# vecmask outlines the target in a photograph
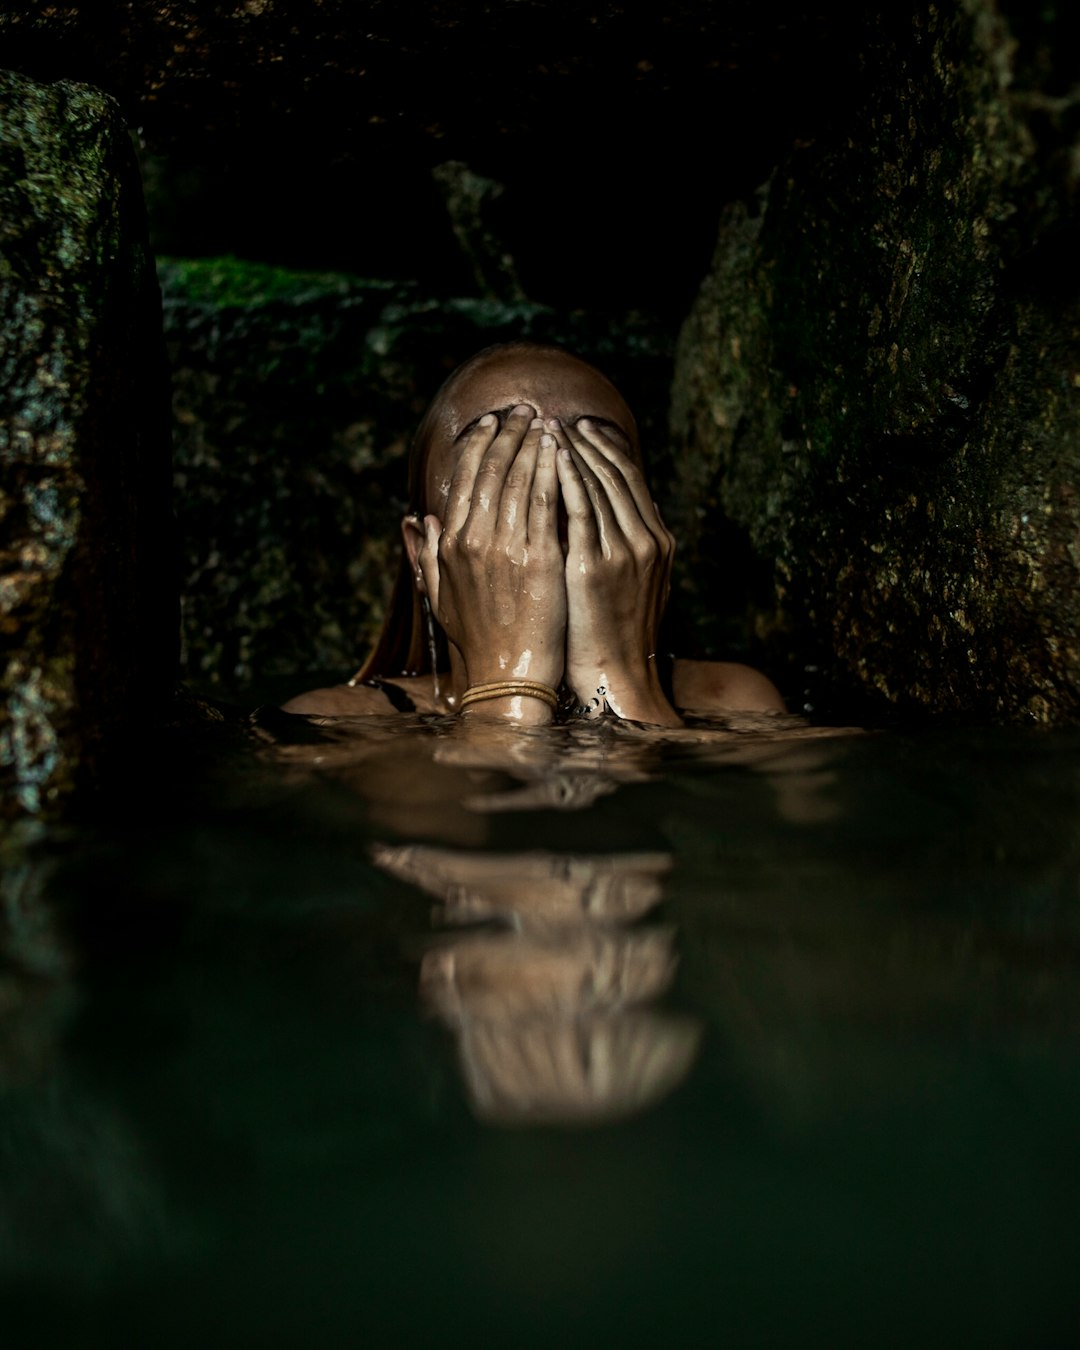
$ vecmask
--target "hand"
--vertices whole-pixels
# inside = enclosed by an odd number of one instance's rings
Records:
[[[566,584],[568,606],[566,680],[590,715],[599,715],[609,708],[616,716],[663,726],[682,725],[661,688],[655,660],[659,624],[668,598],[675,540],[662,522],[638,466],[606,431],[583,418],[575,427],[558,428],[557,472],[568,516]]]
[[[513,410],[501,432],[494,414],[485,415],[469,435],[451,480],[444,523],[432,514],[424,519],[425,541],[417,559],[433,612],[464,663],[467,686],[521,677],[557,688],[563,674],[567,609],[563,559],[558,539],[556,442],[526,405]],[[538,700],[527,700],[535,706],[527,720],[550,720],[550,710]],[[503,700],[477,706],[475,712],[501,713]]]

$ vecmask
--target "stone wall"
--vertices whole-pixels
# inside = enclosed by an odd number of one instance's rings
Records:
[[[176,609],[169,496],[169,439],[160,304],[145,233],[145,217],[128,133],[114,101],[90,87],[64,82],[47,86],[4,72],[0,77],[0,509],[0,798],[4,814],[49,809],[79,781],[96,780],[122,759],[125,735],[151,707],[169,699],[175,678]]]
[[[1075,94],[1077,48],[1053,17],[1013,25],[990,0],[919,5],[874,16],[867,29],[857,110],[836,134],[794,149],[755,198],[731,205],[722,222],[714,262],[680,338],[672,416],[686,588],[702,624],[722,636],[708,609],[731,615],[745,606],[752,627],[797,697],[818,705],[1050,722],[1076,719],[1080,708],[1080,295],[1075,228],[1080,101]]]

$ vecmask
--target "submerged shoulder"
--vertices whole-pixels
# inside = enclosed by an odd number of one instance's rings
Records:
[[[285,712],[314,716],[362,716],[405,711],[430,711],[432,706],[431,677],[400,677],[392,681],[384,681],[382,687],[366,684],[345,684],[311,690],[298,695],[281,705]]]
[[[748,666],[736,663],[676,659],[673,672],[673,689],[676,705],[681,708],[706,711],[786,712],[785,704],[774,684],[762,673]]]
[[[284,712],[316,716],[359,716],[388,712],[393,710],[388,698],[381,690],[367,686],[342,685],[310,690],[296,696],[281,705]]]

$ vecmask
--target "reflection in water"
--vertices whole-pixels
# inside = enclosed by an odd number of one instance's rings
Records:
[[[514,921],[518,927],[535,928],[542,925],[578,925],[591,919],[601,923],[629,923],[648,913],[662,899],[661,881],[673,864],[668,853],[637,853],[587,857],[540,852],[513,854],[471,853],[419,845],[398,847],[376,846],[372,853],[377,863],[443,902],[442,921],[452,924],[501,918]]]
[[[502,1123],[606,1121],[626,1116],[663,1098],[685,1077],[701,1039],[696,1021],[649,1007],[667,991],[675,972],[674,933],[643,922],[659,902],[672,859],[666,851],[584,854],[543,851],[483,853],[501,814],[586,809],[626,785],[652,782],[670,766],[672,754],[718,757],[734,768],[768,768],[782,815],[804,822],[829,818],[831,775],[816,743],[825,733],[788,719],[753,717],[659,732],[616,722],[521,731],[493,721],[466,725],[444,718],[302,721],[315,738],[289,747],[276,742],[274,718],[258,730],[274,743],[274,758],[317,773],[364,801],[371,825],[409,839],[450,841],[452,848],[425,843],[377,844],[371,853],[378,866],[440,901],[434,920],[442,931],[421,965],[422,1002],[453,1031],[471,1104],[481,1118]]]
[[[671,931],[643,929],[633,933],[582,929],[536,935],[518,932],[477,932],[449,940],[427,953],[422,966],[421,987],[425,1002],[451,1025],[462,1025],[471,1019],[508,1022],[542,1018],[558,1019],[609,1012],[656,999],[666,991],[674,974],[675,960]]]
[[[468,846],[489,838],[487,816],[514,811],[583,810],[627,785],[661,780],[679,765],[753,771],[768,777],[780,816],[794,824],[821,823],[837,816],[830,742],[865,735],[857,730],[808,726],[795,717],[738,713],[661,731],[616,721],[525,729],[477,722],[464,735],[456,719],[436,716],[343,718],[307,718],[271,710],[259,714],[252,728],[280,776],[291,769],[298,784],[309,783],[313,774],[335,783],[365,802],[373,824],[408,838],[436,838]]]
[[[160,1239],[161,1196],[140,1144],[123,1113],[86,1090],[64,1060],[65,1043],[82,1008],[83,997],[77,983],[77,951],[52,894],[57,868],[56,859],[39,855],[32,834],[26,843],[17,829],[0,838],[0,1284],[62,1279],[67,1288],[90,1288],[113,1261],[153,1249]]]
[[[668,854],[650,853],[588,857],[536,852],[517,855],[474,854],[416,845],[374,848],[374,860],[385,870],[416,885],[442,902],[435,919],[447,928],[422,960],[420,980],[422,1000],[453,1032],[470,1101],[479,1118],[504,1124],[604,1122],[622,1118],[659,1101],[684,1079],[695,1056],[701,1033],[695,1020],[647,1007],[669,988],[676,969],[673,930],[653,926],[626,927],[644,917],[661,900],[661,879],[672,867]]]
[[[75,998],[70,978],[73,958],[46,891],[55,867],[20,847],[17,840],[9,840],[0,857],[0,1090],[34,1079],[47,1072],[69,1019],[75,1009]]]
[[[461,743],[442,727],[320,728],[295,719],[306,743],[213,762],[190,809],[140,788],[144,814],[64,854],[58,880],[0,853],[0,1276],[4,1345],[423,1344],[481,1327],[490,1342],[524,1347],[714,1336],[719,1324],[740,1344],[793,1346],[811,1325],[836,1343],[962,1344],[1067,1345],[1076,1339],[1075,1216],[1080,986],[1080,733],[850,737],[832,746],[788,723],[745,733],[689,728],[657,738],[607,728],[521,739],[547,760],[543,774]],[[484,799],[543,789],[543,775],[595,775],[614,788],[585,811],[484,811]],[[504,1129],[463,1120],[467,1101],[484,1122],[590,1124],[660,1107],[614,1129]],[[709,1028],[700,1033],[672,1009],[689,1007]],[[694,1082],[664,1097],[693,1064]],[[429,1024],[416,1017],[416,975]]]
[[[472,1105],[480,1118],[503,1124],[602,1123],[620,1120],[662,1099],[684,1079],[696,1053],[700,1033],[694,1021],[645,1012],[585,1019],[501,1024],[470,1022],[459,1031],[461,1061]]]

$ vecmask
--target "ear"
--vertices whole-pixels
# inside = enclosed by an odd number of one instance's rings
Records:
[[[401,529],[404,546],[408,559],[414,585],[420,594],[427,595],[427,589],[419,565],[419,557],[425,542],[424,524],[418,515],[409,515],[404,517],[401,523]]]

